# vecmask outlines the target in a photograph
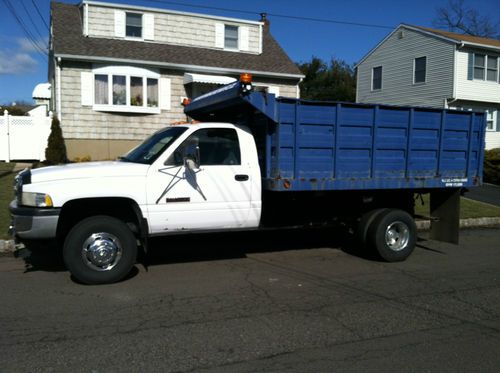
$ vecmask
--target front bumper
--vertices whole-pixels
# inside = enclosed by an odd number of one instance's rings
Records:
[[[59,208],[45,208],[23,207],[17,205],[17,201],[13,200],[9,206],[12,221],[9,230],[10,234],[21,239],[48,239],[56,237],[57,226],[61,209]]]

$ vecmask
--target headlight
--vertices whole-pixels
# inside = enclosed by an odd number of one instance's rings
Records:
[[[25,206],[40,207],[53,207],[53,202],[50,196],[46,194],[40,193],[23,192],[22,195],[22,199],[21,204]]]

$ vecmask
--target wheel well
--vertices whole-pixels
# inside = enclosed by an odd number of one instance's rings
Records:
[[[65,203],[62,208],[60,213],[57,234],[58,239],[63,240],[75,224],[88,217],[98,215],[105,215],[114,217],[121,220],[127,224],[135,235],[142,236],[143,218],[142,213],[136,202],[128,198],[111,197],[109,198],[89,198],[74,200]]]

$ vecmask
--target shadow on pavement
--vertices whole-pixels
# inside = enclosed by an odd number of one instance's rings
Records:
[[[350,254],[371,260],[373,259],[353,248],[345,232],[335,229],[317,228],[315,229],[304,229],[218,233],[208,234],[194,234],[154,238],[150,239],[147,254],[139,253],[138,264],[142,264],[146,267],[165,264],[245,258],[250,253],[278,252],[288,250],[305,250],[319,248],[330,248],[340,249]],[[62,249],[52,242],[36,243],[25,243],[26,248],[16,251],[15,256],[24,260],[25,264],[25,272],[42,271],[53,272],[66,271],[62,256]],[[128,278],[135,276],[139,271],[135,270]]]
[[[324,247],[335,248],[342,247],[345,243],[344,234],[330,229],[302,229],[288,230],[251,231],[247,232],[234,232],[207,234],[193,234],[186,236],[172,236],[151,239],[147,257],[149,265],[187,262],[244,258],[247,254],[265,252],[276,252],[288,250],[304,250]]]

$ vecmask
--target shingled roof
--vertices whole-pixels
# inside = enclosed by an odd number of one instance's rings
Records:
[[[413,27],[438,35],[445,37],[449,39],[452,39],[458,42],[470,43],[479,45],[490,46],[500,48],[500,40],[496,39],[487,38],[468,35],[462,34],[446,31],[419,26],[413,26]]]
[[[288,76],[298,78],[303,76],[298,68],[289,58],[270,33],[268,25],[264,25],[263,40],[263,51],[260,55],[229,52],[220,50],[166,44],[162,43],[149,43],[125,40],[85,37],[82,33],[82,21],[78,5],[53,2],[51,4],[53,29],[53,50],[55,56],[89,57],[94,60],[134,60],[168,66],[179,65],[189,65],[201,67],[220,68],[243,71],[263,72],[278,76]]]

